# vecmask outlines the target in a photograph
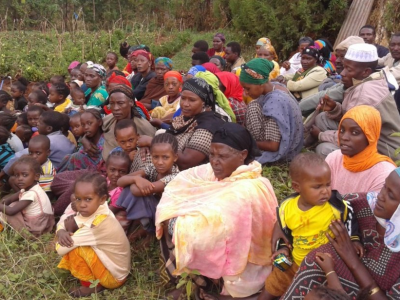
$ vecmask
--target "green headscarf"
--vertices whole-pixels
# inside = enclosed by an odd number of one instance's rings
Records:
[[[209,71],[203,72],[200,71],[196,73],[195,77],[201,78],[207,81],[208,84],[212,87],[215,98],[217,105],[225,111],[231,118],[232,122],[236,122],[236,117],[230,105],[229,101],[219,88],[219,81],[217,77]]]
[[[268,82],[270,72],[274,69],[274,64],[270,61],[266,59],[260,58],[256,58],[241,66],[240,81],[244,83],[257,85],[261,85]]]

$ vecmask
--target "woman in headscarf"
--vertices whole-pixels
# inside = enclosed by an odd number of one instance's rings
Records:
[[[207,51],[207,55],[210,57],[217,55],[223,57],[225,56],[225,48],[224,46],[225,42],[225,38],[224,34],[220,33],[218,33],[214,35],[213,40],[213,48],[211,48]]]
[[[211,63],[215,64],[220,71],[224,71],[226,66],[226,62],[225,59],[220,56],[216,55],[210,57],[210,63]]]
[[[296,99],[300,101],[302,99],[312,95],[318,92],[318,88],[327,77],[326,70],[319,65],[320,59],[320,55],[319,50],[313,47],[308,47],[303,50],[301,58],[302,69],[298,70],[295,74],[290,74],[284,75],[284,79],[283,82],[286,83],[288,90],[292,92]],[[281,75],[277,79],[281,82]]]
[[[258,56],[258,50],[263,46],[272,46],[271,40],[270,39],[266,37],[259,38],[256,44],[256,59]],[[277,61],[278,61],[278,57],[275,51],[275,49],[273,55],[272,60]]]
[[[219,81],[217,77],[215,75],[208,71],[204,72],[198,72],[195,76],[206,80],[206,81],[211,87],[215,98],[216,108],[216,112],[222,115],[223,116],[225,116],[233,122],[236,122],[236,117],[232,109],[228,100],[223,93],[219,88]]]
[[[268,82],[269,74],[273,67],[273,63],[265,59],[257,58],[242,66],[242,70],[240,74],[240,82],[246,95],[250,96],[254,100],[248,104],[247,108],[245,125],[257,142],[258,148],[262,151],[262,155],[256,159],[262,164],[284,160],[290,160],[301,151],[303,144],[303,126],[301,112],[297,102],[284,85]]]
[[[224,94],[228,100],[233,111],[236,117],[236,123],[241,124],[239,125],[244,125],[245,121],[245,117],[247,106],[243,100],[243,88],[240,84],[239,78],[234,74],[230,72],[220,72],[215,75],[218,77],[220,83],[219,86],[220,89]]]
[[[214,63],[208,62],[202,65],[205,69],[215,75],[217,73],[221,72],[221,71]]]
[[[84,74],[85,79],[85,83],[88,88],[85,92],[86,102],[87,106],[95,106],[99,107],[103,105],[108,97],[108,94],[105,88],[104,84],[104,80],[106,76],[106,70],[102,65],[98,64],[94,64],[90,62],[87,62],[87,67]]]
[[[328,75],[329,76],[336,73],[336,65],[335,67],[336,58],[335,54],[333,52],[334,49],[329,41],[325,39],[320,39],[315,41],[314,42],[314,47],[319,50],[320,54],[320,62],[321,66],[325,69]]]
[[[163,120],[166,119],[171,120],[173,115],[176,111],[179,105],[181,92],[183,81],[182,75],[176,71],[169,71],[164,74],[164,94],[167,94],[160,98],[160,102],[161,106],[154,108],[151,115],[153,119],[155,118]]]
[[[207,70],[201,65],[196,65],[192,67],[189,70],[187,76],[186,74],[186,79],[189,79],[193,77],[199,72],[204,72]]]
[[[215,100],[213,90],[211,86],[204,79],[195,77],[185,81],[182,88],[180,104],[181,115],[173,119],[171,127],[166,131],[176,136],[178,143],[178,159],[177,164],[180,170],[184,170],[208,162],[211,140],[214,133],[224,122],[219,116],[215,114]],[[152,138],[148,136],[141,135],[138,141],[138,146],[145,149],[142,151],[146,153],[151,144]]]
[[[151,79],[157,76],[154,70],[154,59],[151,53],[144,50],[137,50],[132,53],[132,58],[135,62],[137,67],[137,73],[132,77],[131,81],[132,87],[134,91],[134,98],[139,101],[143,98],[148,84]]]
[[[399,285],[400,279],[400,168],[396,168],[386,179],[385,184],[379,194],[375,192],[363,193],[353,193],[344,196],[344,200],[350,201],[358,221],[361,240],[364,246],[364,253],[360,256],[355,250],[346,229],[341,221],[333,221],[330,228],[334,234],[327,237],[331,242],[309,253],[304,259],[291,285],[286,293],[281,299],[302,299],[311,290],[320,285],[326,285],[327,281],[329,286],[335,282],[335,288],[340,290],[352,299],[400,299],[400,293]],[[360,291],[365,292],[363,297],[357,297]]]
[[[350,109],[343,117],[339,125],[338,135],[339,145],[341,149],[333,152],[327,156],[326,161],[330,167],[332,174],[332,178],[331,187],[342,195],[354,192],[365,192],[374,191],[379,192],[383,186],[386,178],[395,168],[395,164],[389,157],[379,154],[377,149],[377,145],[379,138],[382,124],[380,114],[378,110],[371,106],[361,105]]]
[[[140,101],[149,111],[160,105],[159,99],[165,95],[164,83],[165,83],[164,79],[164,75],[169,71],[173,70],[173,64],[172,60],[166,57],[158,57],[155,61],[155,69],[156,77],[152,78],[148,83],[146,90],[143,97]]]
[[[215,132],[211,142],[210,153],[210,163],[186,170],[177,175],[166,188],[156,211],[157,238],[161,239],[162,255],[166,263],[165,271],[168,279],[176,286],[180,275],[188,270],[197,270],[201,276],[197,276],[194,281],[202,290],[197,289],[197,298],[214,297],[209,295],[210,291],[206,285],[209,277],[215,282],[220,279],[218,287],[226,295],[237,298],[247,297],[258,292],[263,285],[263,281],[271,271],[271,242],[273,225],[276,220],[276,211],[277,201],[272,187],[268,180],[262,176],[262,167],[254,158],[259,155],[256,143],[249,132],[242,126],[232,123],[225,123]]]
[[[124,69],[121,71],[124,73],[128,80],[132,80],[130,79],[137,73],[136,58],[131,54],[137,50],[144,50],[148,52],[150,52],[150,48],[143,44],[129,47],[129,45],[126,46],[128,47],[124,47],[122,43],[120,49],[120,54],[125,58],[129,61],[128,62]],[[122,52],[121,49],[125,49]],[[122,54],[126,53],[126,56]],[[127,51],[125,50],[128,49]]]
[[[274,68],[270,74],[269,80],[271,80],[277,78],[280,74],[280,70],[279,65],[274,59],[274,57],[277,57],[275,50],[273,46],[269,44],[268,44],[261,46],[257,51],[256,58],[262,58],[266,59],[270,61],[274,64]]]

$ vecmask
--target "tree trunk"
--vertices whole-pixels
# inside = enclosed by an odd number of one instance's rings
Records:
[[[369,18],[374,2],[374,0],[353,0],[339,33],[334,45],[334,48],[343,40],[350,36],[358,36],[360,28],[366,24]]]

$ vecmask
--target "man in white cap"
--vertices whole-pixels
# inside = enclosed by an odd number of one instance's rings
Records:
[[[326,94],[332,99],[336,101],[342,102],[343,98],[344,90],[340,74],[343,69],[343,63],[345,55],[349,47],[354,44],[359,44],[365,43],[363,39],[357,36],[350,36],[344,40],[336,46],[335,50],[336,60],[336,71],[338,75],[331,76],[323,81],[319,88],[320,92],[305,98],[303,98],[299,104],[303,115],[305,117],[314,112],[322,97]]]
[[[321,99],[320,107],[324,112],[320,113],[315,119],[315,125],[312,126],[310,134],[316,138],[322,143],[316,147],[316,152],[322,155],[326,156],[331,152],[338,149],[337,135],[338,125],[343,115],[352,108],[359,105],[369,105],[374,107],[380,112],[382,120],[382,128],[380,138],[378,142],[378,151],[383,154],[393,158],[394,151],[400,146],[400,139],[396,137],[390,137],[391,133],[396,132],[400,132],[400,116],[397,111],[396,105],[393,97],[389,91],[385,77],[382,72],[374,72],[377,66],[378,58],[376,46],[368,44],[357,44],[349,46],[343,62],[344,69],[341,73],[344,92],[342,103],[334,101],[328,97]]]

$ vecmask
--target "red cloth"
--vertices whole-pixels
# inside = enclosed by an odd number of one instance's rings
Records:
[[[109,84],[111,83],[127,85],[128,86],[131,88],[132,88],[132,86],[130,82],[126,79],[126,77],[119,75],[114,74],[116,73],[112,73],[112,74],[107,80]]]
[[[215,64],[208,62],[201,65],[208,71],[214,74],[220,73],[221,71]]]
[[[238,76],[230,72],[220,72],[215,75],[219,78],[219,79],[225,88],[224,96],[225,95],[229,100],[229,98],[233,98],[239,101],[243,101],[243,88],[240,83]]]
[[[149,121],[150,119],[150,115],[148,111],[143,104],[139,101],[135,101],[136,106],[140,109],[141,109],[144,114],[145,114],[147,120]]]
[[[176,78],[179,82],[183,83],[183,79],[182,76],[179,72],[175,71],[170,71],[166,72],[164,76],[164,80],[166,80],[168,78],[172,77]]]
[[[128,62],[126,66],[123,70],[123,72],[125,72],[129,74],[131,74],[133,70],[132,69],[130,62]]]

